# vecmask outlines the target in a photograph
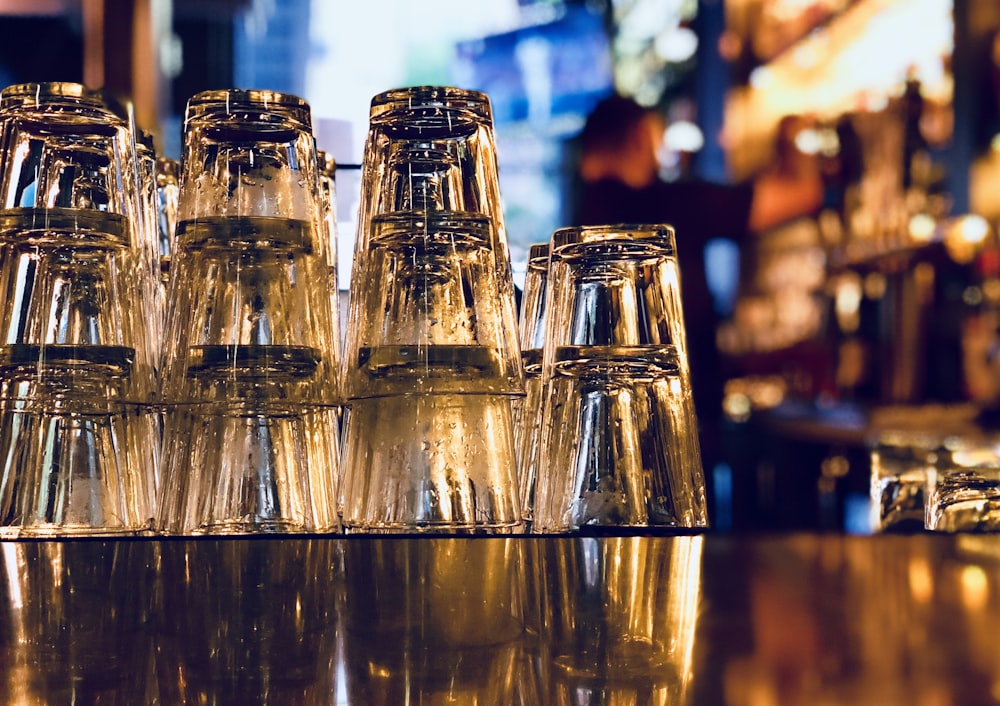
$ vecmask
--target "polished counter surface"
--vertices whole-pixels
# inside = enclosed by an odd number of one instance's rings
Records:
[[[918,534],[871,536],[821,534],[727,535],[711,534],[673,537],[455,538],[304,537],[280,539],[174,539],[0,542],[0,704],[65,704],[325,704],[714,705],[854,704],[960,706],[1000,702],[1000,536]]]

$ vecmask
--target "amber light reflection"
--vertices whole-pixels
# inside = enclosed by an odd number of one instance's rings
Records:
[[[998,615],[995,543],[971,537],[954,544],[939,541],[942,537],[886,536],[843,539],[833,543],[804,538],[793,543],[754,546],[749,559],[753,568],[748,578],[752,642],[747,653],[725,665],[724,688],[726,706],[791,706],[875,703],[883,705],[956,706],[983,702],[984,689],[1000,694],[1000,660],[995,649]],[[961,674],[953,680],[941,676]]]

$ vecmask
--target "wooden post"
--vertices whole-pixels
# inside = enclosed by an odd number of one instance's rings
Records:
[[[105,88],[112,95],[132,102],[138,126],[158,136],[161,117],[165,108],[165,81],[161,71],[159,58],[160,48],[169,32],[170,0],[83,0],[84,48],[84,81],[88,86]]]

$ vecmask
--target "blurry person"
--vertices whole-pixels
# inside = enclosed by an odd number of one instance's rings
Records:
[[[725,238],[738,243],[754,233],[762,232],[794,218],[816,212],[822,203],[823,187],[818,170],[788,169],[768,169],[751,182],[737,184],[715,183],[686,177],[671,182],[661,179],[659,157],[667,122],[658,111],[643,107],[631,99],[615,95],[602,100],[589,115],[579,139],[578,181],[571,216],[573,226],[625,223],[667,223],[675,228],[693,393],[699,420],[704,464],[708,478],[716,461],[721,459],[719,431],[724,379],[715,335],[719,320],[709,288],[704,257],[705,244],[714,239]],[[790,155],[783,155],[782,162],[787,162]]]

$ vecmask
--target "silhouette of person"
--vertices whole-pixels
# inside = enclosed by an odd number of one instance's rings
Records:
[[[719,320],[708,285],[704,256],[705,244],[719,237],[741,242],[751,234],[764,231],[793,218],[816,211],[821,205],[823,186],[817,169],[803,179],[799,170],[768,169],[758,179],[740,184],[717,183],[691,178],[668,181],[661,180],[659,156],[667,123],[658,111],[646,108],[629,98],[613,95],[601,101],[590,114],[579,137],[578,181],[571,207],[572,225],[594,225],[624,223],[667,223],[675,229],[692,386],[699,421],[704,464],[708,473],[720,456],[723,386],[722,360],[715,340]]]

